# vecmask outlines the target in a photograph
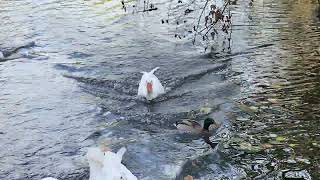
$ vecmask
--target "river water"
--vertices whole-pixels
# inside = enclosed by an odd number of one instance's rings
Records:
[[[255,177],[268,172],[268,176],[275,177],[283,170],[305,170],[313,177],[319,177],[319,165],[320,70],[320,23],[317,15],[319,10],[316,1],[280,1],[274,0],[256,1],[251,5],[246,1],[239,1],[230,8],[233,15],[232,40],[231,49],[228,55],[210,56],[201,44],[192,45],[192,40],[188,37],[180,39],[174,37],[175,32],[181,33],[172,22],[162,24],[161,20],[166,18],[169,11],[175,19],[179,19],[181,8],[174,2],[164,0],[154,3],[158,10],[145,13],[133,12],[132,4],[128,3],[127,13],[121,7],[120,2],[104,0],[98,1],[63,1],[57,0],[27,1],[1,1],[0,6],[1,27],[0,42],[1,48],[11,48],[33,41],[37,44],[28,50],[29,55],[16,55],[11,61],[0,62],[0,179],[38,179],[49,175],[61,179],[88,179],[88,165],[85,158],[86,148],[92,146],[107,146],[116,151],[119,147],[126,146],[128,150],[124,157],[124,164],[140,179],[179,179],[189,174],[197,178],[209,179]],[[200,138],[179,134],[173,125],[174,121],[195,115],[200,118],[207,115],[212,117],[222,125],[211,139],[220,144],[213,150]],[[155,73],[166,87],[167,93],[152,103],[148,103],[136,97],[141,71],[148,71],[158,66],[161,68]],[[228,153],[239,153],[245,148],[239,148],[234,152],[225,151],[235,136],[246,140],[246,145],[253,140],[258,144],[267,144],[268,148],[261,153],[248,153],[242,156],[243,163],[227,157]],[[265,158],[279,165],[273,171],[250,169],[256,158]],[[191,24],[197,20],[189,17],[183,17]],[[196,3],[189,8],[196,8],[202,4]],[[291,154],[280,153],[284,150]]]

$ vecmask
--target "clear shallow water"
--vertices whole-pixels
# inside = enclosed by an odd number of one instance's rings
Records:
[[[174,179],[177,172],[180,178],[187,174],[208,179],[216,177],[239,177],[243,174],[238,165],[224,157],[224,151],[219,149],[228,142],[222,142],[217,150],[212,150],[199,138],[185,136],[178,133],[172,125],[175,121],[189,116],[191,110],[195,110],[200,117],[205,115],[202,111],[210,109],[209,114],[222,124],[217,137],[211,138],[216,141],[230,135],[232,116],[240,116],[234,109],[236,99],[263,109],[264,100],[272,98],[284,99],[267,107],[273,110],[262,113],[271,123],[266,123],[264,118],[257,118],[272,129],[277,123],[282,130],[276,129],[277,134],[285,133],[288,121],[287,113],[299,112],[290,117],[297,122],[298,130],[307,129],[317,142],[317,128],[313,125],[319,116],[318,101],[312,101],[311,105],[305,106],[301,98],[314,100],[319,97],[317,86],[319,78],[319,21],[316,17],[316,7],[310,2],[304,4],[300,2],[290,3],[274,1],[255,2],[253,7],[248,8],[246,2],[241,2],[233,7],[234,16],[233,41],[231,53],[241,53],[230,58],[211,58],[203,53],[202,45],[193,46],[189,38],[178,40],[174,38],[176,27],[160,23],[167,13],[159,11],[126,15],[118,2],[108,1],[43,1],[37,3],[30,1],[3,1],[0,6],[3,24],[0,28],[1,47],[10,47],[32,41],[36,41],[36,46],[32,50],[33,58],[21,58],[1,63],[0,67],[1,77],[1,110],[0,140],[2,144],[0,156],[1,165],[0,177],[8,179],[36,179],[49,175],[65,179],[88,178],[88,169],[84,155],[88,146],[106,145],[116,150],[122,146],[126,146],[128,150],[123,161],[131,171],[140,178],[149,179]],[[136,91],[141,74],[138,72],[150,70],[157,65],[161,68],[156,74],[168,89],[168,93],[153,104],[147,104],[136,97]],[[273,117],[275,109],[282,106],[297,107],[296,109],[279,110],[282,118]],[[170,3],[165,1],[156,4],[158,8],[166,9]],[[296,146],[296,151],[305,156],[309,152]],[[255,136],[258,131],[246,126],[243,131],[250,130]],[[175,3],[171,3],[173,12],[179,14],[179,8],[174,8]],[[311,113],[315,118],[306,118],[303,112]],[[254,48],[266,44],[274,44],[265,48]],[[301,86],[311,93],[303,94]],[[302,11],[299,7],[303,5],[307,8]],[[314,146],[312,153],[319,152]],[[267,128],[264,132],[268,134],[271,130]],[[191,24],[194,20],[186,18]]]

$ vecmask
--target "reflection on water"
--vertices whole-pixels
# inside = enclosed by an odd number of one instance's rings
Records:
[[[277,172],[288,169],[307,169],[313,177],[319,177],[319,122],[320,111],[319,106],[320,91],[319,82],[320,56],[319,52],[320,48],[320,22],[316,15],[318,7],[310,1],[305,1],[275,2],[268,4],[265,0],[263,6],[253,6],[251,11],[248,12],[253,19],[260,19],[259,24],[254,23],[251,27],[252,34],[250,35],[253,41],[247,40],[248,44],[257,42],[261,40],[266,41],[265,37],[275,45],[261,52],[257,51],[255,55],[246,56],[234,61],[233,68],[241,70],[246,66],[244,73],[241,75],[245,85],[242,94],[246,94],[241,102],[258,107],[260,111],[256,117],[252,117],[253,121],[246,122],[236,121],[240,124],[240,127],[244,128],[248,135],[253,137],[262,144],[269,145],[270,149],[263,152],[272,153],[266,157],[276,158],[278,167],[273,169]],[[262,173],[255,170],[249,170],[255,176]],[[274,176],[278,173],[274,173],[270,176]],[[256,159],[249,161],[253,163]]]
[[[233,5],[234,19],[232,52],[237,54],[226,59],[220,58],[211,59],[204,55],[189,41],[182,40],[178,42],[171,35],[177,29],[161,23],[161,17],[167,16],[167,5],[171,5],[173,14],[178,15],[174,2],[160,1],[155,4],[160,10],[146,13],[126,14],[121,7],[120,1],[54,1],[48,0],[40,2],[26,1],[5,1],[0,3],[2,24],[0,38],[0,47],[10,47],[35,40],[37,46],[33,48],[34,59],[23,57],[0,64],[0,108],[0,145],[0,179],[38,178],[51,175],[63,179],[76,179],[88,177],[88,167],[84,155],[88,146],[105,145],[115,149],[125,145],[128,150],[124,157],[124,163],[138,178],[151,179],[174,179],[178,173],[178,179],[189,174],[195,177],[207,179],[249,176],[279,176],[279,172],[286,169],[305,169],[314,177],[319,176],[319,103],[320,91],[319,87],[320,41],[319,20],[316,16],[317,8],[313,1],[292,1],[286,2],[271,0],[254,2],[250,7],[246,1],[238,1],[238,5]],[[220,143],[214,151],[201,138],[184,136],[178,133],[173,125],[176,120],[189,117],[191,109],[195,111],[195,115],[200,119],[206,116],[213,117],[223,125],[210,140]],[[156,74],[166,87],[168,93],[153,103],[147,104],[136,96],[141,71],[148,71],[157,66],[161,68]],[[240,143],[235,152],[230,146]],[[128,11],[134,10],[129,6]],[[232,134],[230,130],[237,130]]]

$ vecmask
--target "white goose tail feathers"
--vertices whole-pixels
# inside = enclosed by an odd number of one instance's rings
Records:
[[[159,67],[158,67],[155,68],[148,73],[153,74],[155,74],[153,73],[159,69]]]
[[[137,177],[132,174],[121,162],[124,154],[126,152],[126,148],[122,147],[117,153],[112,152],[108,150],[105,151],[97,147],[93,147],[88,149],[87,156],[90,168],[90,176],[89,180],[111,180],[116,179],[137,180]]]
[[[116,153],[121,160],[122,160],[122,158],[126,151],[126,148],[125,147],[121,147],[123,148],[119,149],[117,153]]]

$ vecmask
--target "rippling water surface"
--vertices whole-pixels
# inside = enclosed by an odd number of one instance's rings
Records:
[[[231,7],[233,16],[232,44],[230,53],[227,57],[204,54],[204,48],[200,45],[193,46],[189,36],[181,40],[173,37],[178,30],[176,26],[161,23],[161,19],[166,18],[168,11],[179,18],[181,8],[174,2],[163,0],[154,4],[159,10],[146,13],[130,13],[135,10],[129,4],[126,12],[122,9],[119,1],[57,1],[1,1],[0,6],[1,27],[0,48],[10,48],[35,41],[37,45],[29,50],[29,56],[18,55],[11,60],[0,63],[0,165],[0,179],[37,179],[47,176],[53,176],[62,179],[73,179],[88,178],[88,165],[85,158],[86,148],[92,146],[108,146],[115,150],[125,145],[128,150],[124,158],[124,163],[139,179],[179,179],[189,174],[197,178],[212,179],[263,175],[267,171],[272,178],[285,169],[306,169],[314,178],[319,176],[319,163],[320,71],[320,23],[317,15],[319,11],[316,1],[255,1],[251,7],[247,1],[240,1]],[[197,117],[212,116],[222,125],[211,139],[220,144],[213,150],[200,138],[186,136],[178,133],[173,125],[176,120],[192,116],[194,113]],[[136,97],[138,84],[142,71],[147,71],[157,66],[161,69],[155,73],[167,88],[167,93],[152,103],[147,103]],[[245,165],[226,157],[229,141],[234,137],[254,139],[257,144],[267,144],[273,147],[250,158],[246,155],[241,156]],[[279,166],[273,170],[260,172],[248,167],[256,158],[272,159]],[[309,163],[298,162],[290,164],[287,159],[298,158],[307,159]],[[192,24],[197,20],[189,17],[182,17]],[[283,155],[282,149],[294,152],[289,155]],[[201,5],[196,3],[191,7],[195,8]]]

